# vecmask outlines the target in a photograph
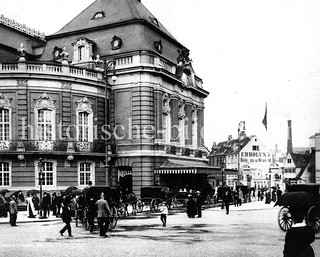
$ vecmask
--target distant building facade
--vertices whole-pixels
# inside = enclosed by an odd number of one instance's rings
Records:
[[[270,183],[269,173],[269,169],[272,162],[272,157],[271,153],[257,136],[246,136],[243,131],[238,139],[232,139],[230,136],[227,141],[219,143],[217,146],[213,147],[211,152],[208,156],[210,165],[215,166],[223,166],[226,170],[235,171],[234,173],[226,176],[226,185],[233,187],[239,184],[246,185],[250,187],[258,188],[269,187]]]

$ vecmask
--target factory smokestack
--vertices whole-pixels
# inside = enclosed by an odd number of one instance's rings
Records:
[[[292,141],[292,133],[291,120],[288,120],[288,132],[287,147],[287,153],[291,153],[293,152]]]

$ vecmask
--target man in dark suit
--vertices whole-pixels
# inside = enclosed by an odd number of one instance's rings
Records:
[[[63,204],[63,208],[61,216],[63,221],[66,225],[60,231],[60,233],[63,237],[63,233],[67,230],[68,230],[69,237],[73,237],[71,231],[71,224],[70,226],[71,220],[71,213],[69,205],[70,204],[70,200],[67,196]]]
[[[16,198],[13,194],[11,197],[11,200],[9,204],[10,221],[11,226],[17,226],[16,223],[18,211],[17,207]]]
[[[100,196],[101,197],[96,203],[96,204],[98,208],[98,215],[97,215],[99,226],[100,232],[100,236],[102,236],[106,237],[106,233],[109,226],[109,219],[110,209],[108,203],[104,198],[104,193],[102,192]]]

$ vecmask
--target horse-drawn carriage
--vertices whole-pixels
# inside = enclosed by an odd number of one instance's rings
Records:
[[[170,207],[173,196],[173,193],[162,186],[151,186],[147,187],[142,187],[140,193],[141,191],[141,199],[139,199],[137,203],[137,207],[138,211],[142,211],[142,210],[145,206],[149,208],[152,212],[156,212],[158,210],[159,204],[163,201],[167,201],[167,203]]]
[[[103,192],[105,197],[109,205],[110,209],[110,213],[109,217],[110,221],[110,228],[112,229],[116,227],[117,223],[117,206],[120,200],[120,195],[119,190],[106,186],[92,186],[89,188],[84,190],[83,194],[84,198],[83,217],[82,222],[87,230],[93,229],[91,227],[94,223],[97,216],[98,209],[96,203],[100,198],[101,193]]]
[[[281,229],[285,231],[289,230],[293,224],[292,215],[298,209],[303,211],[306,222],[307,225],[313,228],[315,232],[319,232],[320,222],[320,184],[296,184],[288,186],[287,193],[281,195],[275,204],[276,205],[282,206],[279,212],[278,217],[278,223]]]

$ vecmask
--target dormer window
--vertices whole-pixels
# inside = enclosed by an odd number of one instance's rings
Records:
[[[95,13],[92,19],[96,19],[105,17],[105,13],[103,12],[98,12],[96,13]]]
[[[82,37],[83,38],[77,38],[72,44],[74,51],[73,57],[72,64],[84,63],[91,62],[92,60],[93,51],[93,47],[96,45],[95,42],[86,38]]]

